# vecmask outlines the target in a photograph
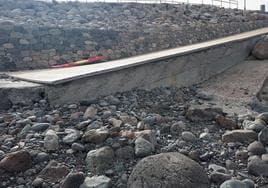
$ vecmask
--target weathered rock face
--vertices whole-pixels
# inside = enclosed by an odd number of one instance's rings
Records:
[[[244,12],[240,10],[231,10],[208,6],[188,5],[154,4],[148,4],[126,3],[122,4],[110,3],[56,3],[54,4],[31,0],[23,1],[9,0],[11,1],[0,0],[0,21],[1,26],[0,31],[1,36],[0,45],[0,70],[22,69],[47,67],[50,64],[60,63],[102,54],[106,56],[110,59],[116,59],[159,50],[196,42],[207,40],[266,26],[268,23],[266,14],[258,14],[251,12]]]
[[[179,153],[164,153],[144,158],[139,162],[133,170],[129,178],[128,183],[128,188],[152,188],[156,187],[175,188],[173,187],[182,188],[197,188],[195,187],[204,188],[209,188],[208,177],[204,172],[201,166],[200,166],[195,162],[187,157]]]
[[[255,46],[252,52],[252,55],[258,59],[264,60],[262,59],[268,59],[268,39],[267,37],[263,39],[258,42]]]

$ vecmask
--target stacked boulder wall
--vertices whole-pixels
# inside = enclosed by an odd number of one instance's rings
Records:
[[[187,157],[181,154],[176,152],[170,153],[163,153],[147,157],[143,159],[136,165],[131,174],[128,181],[128,188],[189,188],[209,188],[209,181],[207,176],[203,169],[199,164]]]
[[[268,25],[268,15],[251,11],[246,11],[230,9],[226,9],[214,6],[197,5],[153,4],[129,3],[83,3],[79,2],[57,3],[57,1],[53,1],[54,3],[30,0],[21,1],[13,0],[0,0],[0,71],[45,68],[52,64],[59,64],[88,58],[101,54],[107,57],[111,60],[157,51],[174,47],[196,43],[264,27]]]

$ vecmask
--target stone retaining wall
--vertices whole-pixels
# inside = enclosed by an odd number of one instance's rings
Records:
[[[141,54],[217,38],[232,34],[268,26],[268,16],[249,12],[243,13],[243,11],[223,9],[213,7],[205,6],[168,5],[112,4],[93,3],[84,5],[80,3],[74,4],[60,4],[52,5],[42,2],[28,4],[34,1],[27,0],[20,2],[12,0],[6,1],[0,0],[0,71],[13,70],[45,68],[50,64],[57,64],[71,61],[78,60],[99,54],[106,56],[110,59],[116,59]],[[87,15],[79,10],[84,6],[90,10]],[[146,12],[142,18],[139,17]]]

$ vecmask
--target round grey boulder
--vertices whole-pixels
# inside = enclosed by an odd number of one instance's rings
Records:
[[[143,159],[136,165],[131,174],[128,180],[128,188],[154,188],[158,187],[169,188],[209,188],[209,181],[207,175],[199,164],[187,157],[181,154],[176,152],[170,153],[163,153],[147,157]]]

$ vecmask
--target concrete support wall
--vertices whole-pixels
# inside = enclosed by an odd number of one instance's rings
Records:
[[[63,84],[54,86],[48,86],[46,89],[47,96],[51,104],[61,104],[79,101],[85,99],[93,99],[104,95],[108,95],[116,92],[120,92],[130,90],[134,88],[138,88],[151,89],[156,87],[173,86],[181,87],[184,86],[188,86],[202,82],[213,76],[218,74],[238,63],[242,63],[249,54],[252,48],[259,38],[258,36],[244,41],[230,43],[214,47],[210,49],[181,56],[169,59],[165,61],[154,62],[113,72],[103,74],[77,80]]]

